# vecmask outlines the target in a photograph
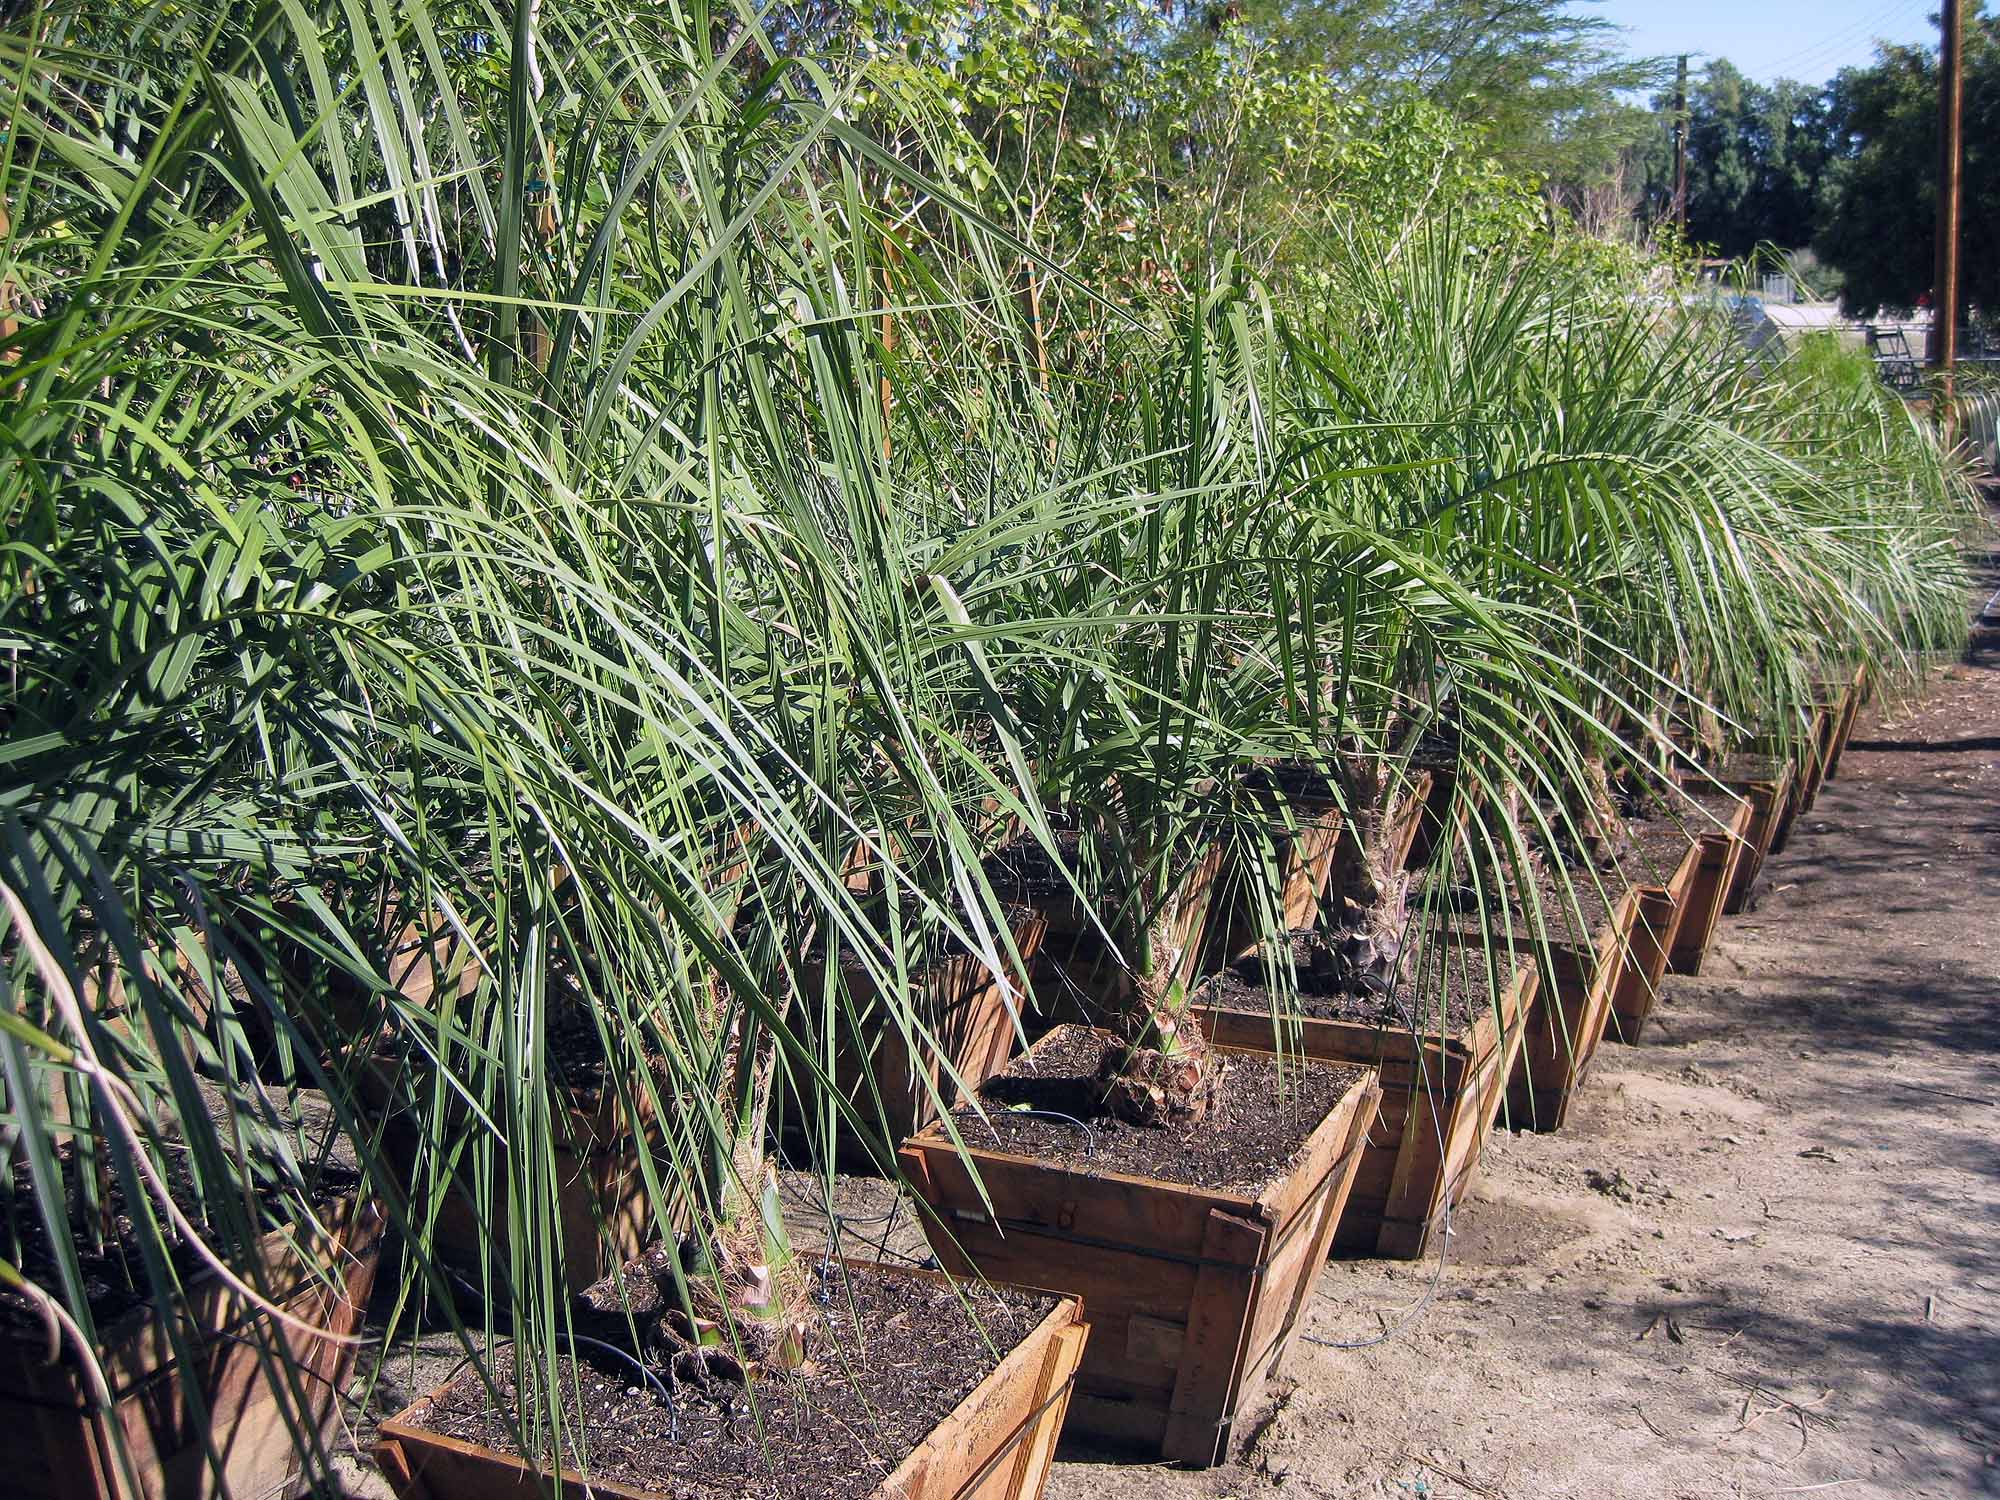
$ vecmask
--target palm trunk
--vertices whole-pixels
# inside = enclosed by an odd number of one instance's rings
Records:
[[[778,1041],[772,1031],[741,1014],[736,1021],[724,1065],[720,1115],[733,1126],[729,1142],[715,1142],[717,1159],[710,1185],[711,1218],[622,1270],[623,1285],[611,1277],[583,1293],[586,1303],[601,1312],[625,1311],[653,1319],[653,1350],[681,1381],[742,1380],[759,1369],[796,1368],[807,1356],[807,1289],[783,1222],[776,1174],[766,1151],[766,1128],[777,1077]],[[756,1039],[745,1044],[746,1028]]]
[[[1568,788],[1565,811],[1569,826],[1568,831],[1584,860],[1597,869],[1609,868],[1616,863],[1628,843],[1625,827],[1603,754],[1594,751],[1581,757],[1578,773]]]
[[[1342,790],[1347,803],[1346,825],[1330,878],[1327,896],[1331,923],[1325,943],[1317,947],[1315,963],[1326,966],[1320,980],[1348,993],[1390,992],[1402,979],[1403,939],[1410,875],[1398,865],[1391,829],[1396,813],[1396,778],[1392,767],[1373,757],[1342,757]]]
[[[1121,1045],[1105,1057],[1105,1106],[1117,1117],[1133,1124],[1159,1128],[1197,1123],[1205,1117],[1218,1095],[1223,1073],[1192,1010],[1192,993],[1180,978],[1186,927],[1177,899],[1170,899],[1148,922],[1132,995],[1121,1016]]]

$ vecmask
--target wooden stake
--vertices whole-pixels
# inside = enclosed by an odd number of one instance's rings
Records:
[[[1677,228],[1684,239],[1687,223],[1687,143],[1689,124],[1687,98],[1688,54],[1680,54],[1677,65],[1673,136],[1674,162],[1673,212]]]
[[[900,259],[900,253],[893,241],[885,235],[883,241],[883,261],[880,272],[884,308],[881,318],[881,336],[885,358],[893,354],[899,342],[893,309],[891,269]],[[885,460],[892,456],[891,422],[893,407],[893,387],[885,364],[879,391],[882,429],[882,455]]]
[[[1949,439],[1952,420],[1952,374],[1956,359],[1956,323],[1959,295],[1958,259],[1963,78],[1962,67],[1962,20],[1959,0],[1943,0],[1940,15],[1940,56],[1939,115],[1940,149],[1932,323],[1927,362],[1942,375],[1940,418]]]
[[[1025,303],[1037,366],[1039,387],[1045,394],[1050,388],[1050,374],[1045,327],[1043,318],[1041,284],[1032,265],[1026,269]]]

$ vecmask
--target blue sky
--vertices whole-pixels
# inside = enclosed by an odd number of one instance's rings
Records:
[[[1768,81],[1784,76],[1815,84],[1825,82],[1844,66],[1869,62],[1877,39],[1908,43],[1936,36],[1931,20],[1938,0],[1606,0],[1583,8],[1625,28],[1627,50],[1639,55],[1691,53],[1726,58],[1755,80]]]

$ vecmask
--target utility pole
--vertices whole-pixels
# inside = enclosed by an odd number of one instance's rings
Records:
[[[1956,362],[1957,314],[1959,299],[1958,250],[1960,219],[1960,195],[1962,88],[1962,33],[1960,0],[1942,0],[1940,19],[1940,64],[1939,109],[1940,149],[1932,323],[1927,362],[1943,376],[1943,415],[1950,431],[1952,369]]]
[[[1678,56],[1674,113],[1674,183],[1673,206],[1675,222],[1681,237],[1685,238],[1687,215],[1687,141],[1689,130],[1687,99],[1688,54]]]

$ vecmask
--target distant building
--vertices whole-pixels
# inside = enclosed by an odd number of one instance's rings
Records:
[[[1918,380],[1923,349],[1929,326],[1928,314],[1909,319],[1864,322],[1845,316],[1836,303],[1788,301],[1755,293],[1730,298],[1732,311],[1747,346],[1753,352],[1769,350],[1774,359],[1803,338],[1815,334],[1830,334],[1846,348],[1869,353],[1886,382],[1900,389],[1913,387]],[[1790,291],[1790,278],[1774,277],[1765,280],[1785,282],[1781,291]]]
[[[1844,345],[1858,349],[1867,346],[1866,325],[1845,317],[1837,304],[1824,302],[1801,303],[1777,301],[1755,293],[1732,298],[1732,309],[1747,345],[1754,352],[1775,342],[1782,348],[1811,333],[1833,334]]]

